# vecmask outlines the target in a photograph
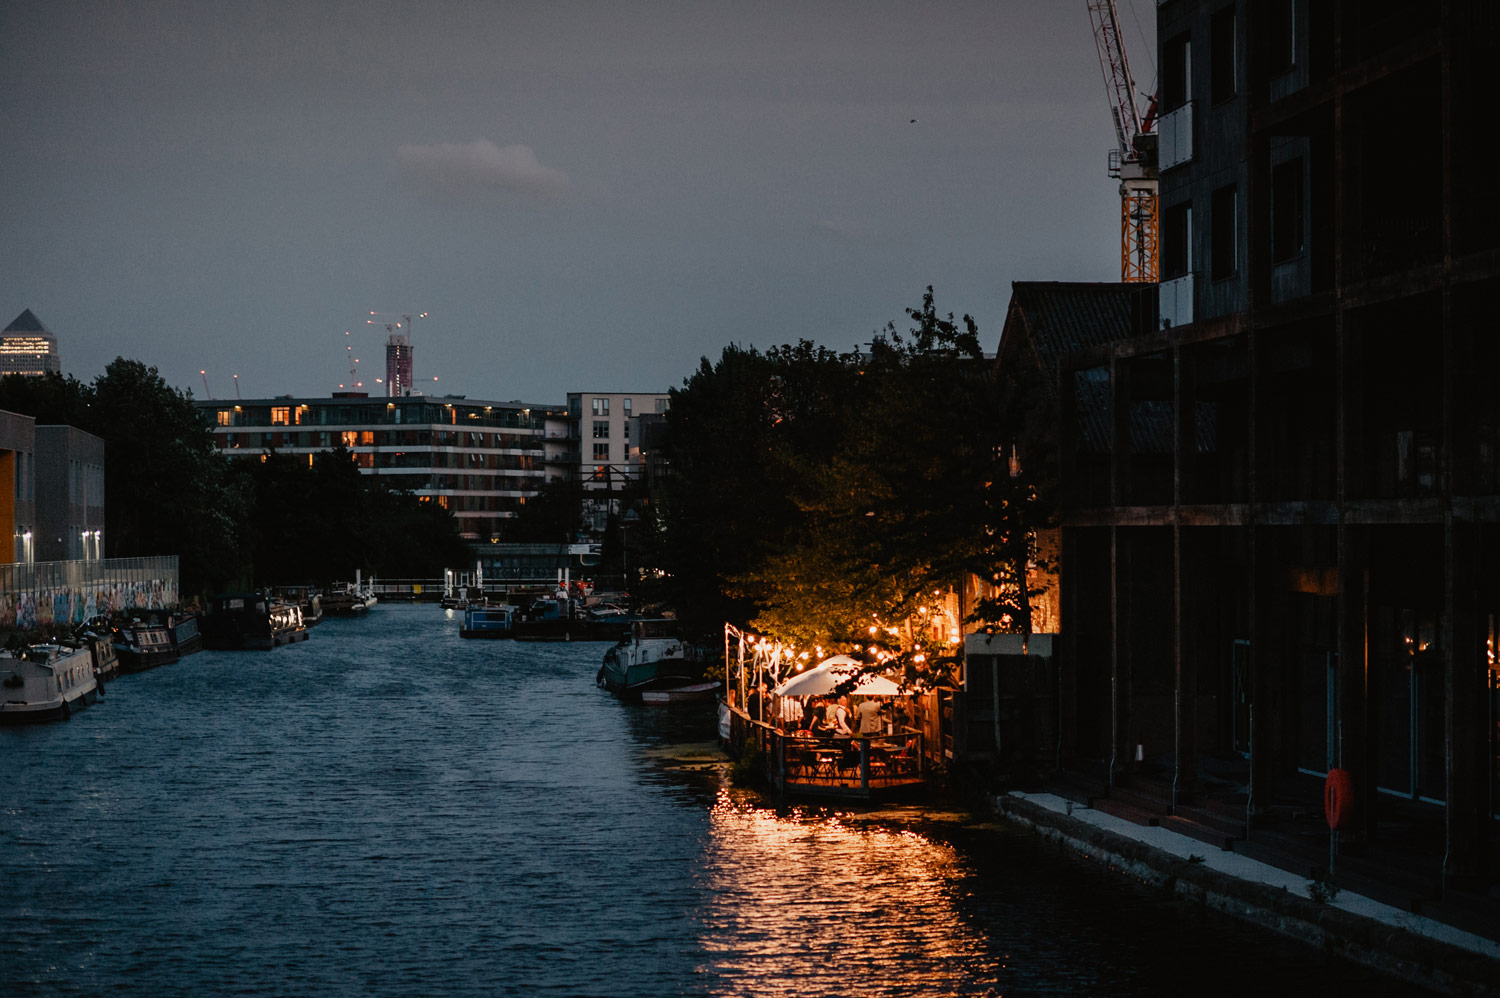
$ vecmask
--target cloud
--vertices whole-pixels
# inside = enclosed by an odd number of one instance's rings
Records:
[[[875,235],[876,229],[874,225],[865,220],[842,218],[818,219],[813,222],[813,227],[822,232],[842,239],[861,240]]]
[[[571,181],[567,174],[541,164],[530,147],[517,144],[500,147],[485,139],[478,139],[467,144],[403,145],[396,150],[395,158],[402,174],[415,183],[435,193],[450,195],[494,194],[509,192],[544,198],[558,197],[570,189]]]

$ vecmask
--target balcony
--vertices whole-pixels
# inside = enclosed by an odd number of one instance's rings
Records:
[[[1167,328],[1191,324],[1194,320],[1194,275],[1190,273],[1178,278],[1161,282],[1159,286],[1159,316],[1162,327]]]
[[[1163,171],[1191,161],[1193,157],[1193,102],[1189,101],[1161,117],[1158,128],[1159,140],[1159,168]]]

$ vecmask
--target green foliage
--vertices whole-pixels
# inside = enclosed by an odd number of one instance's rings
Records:
[[[528,498],[521,508],[517,517],[506,525],[504,539],[509,542],[549,542],[560,543],[573,540],[585,528],[582,512],[583,492],[582,483],[573,478],[545,483],[537,494]]]
[[[867,629],[903,622],[971,573],[997,581],[1026,567],[1030,541],[1025,516],[1037,499],[1036,487],[1010,473],[998,394],[972,318],[938,314],[930,287],[919,308],[907,310],[912,327],[903,332],[890,323],[864,351],[838,354],[804,341],[764,352],[730,346],[713,366],[706,360],[674,395],[668,416],[671,477],[665,497],[660,563],[671,575],[679,608],[705,625],[728,619],[800,645],[845,646],[868,640]],[[997,620],[1020,613],[1025,583],[1008,602],[985,608]],[[913,657],[899,662],[915,676],[940,672],[941,662]]]
[[[309,468],[306,459],[271,453],[262,461],[241,465],[253,502],[248,534],[256,582],[261,585],[323,584],[352,578],[355,570],[379,576],[432,577],[448,566],[464,564],[472,557],[451,514],[436,503],[424,502],[412,495],[387,491],[376,479],[361,474],[348,451],[342,447],[317,455]]]
[[[1307,891],[1310,898],[1319,903],[1329,903],[1335,899],[1342,890],[1332,879],[1327,880],[1315,880],[1307,882]]]

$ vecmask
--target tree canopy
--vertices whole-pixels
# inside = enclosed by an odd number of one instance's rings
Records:
[[[870,640],[871,627],[888,644],[891,630],[907,627],[904,645],[919,643],[909,626],[970,574],[1004,587],[1020,575],[1022,590],[980,602],[977,619],[1014,626],[1020,619],[1029,533],[1024,519],[1036,493],[1009,465],[996,387],[972,318],[939,314],[929,287],[919,308],[909,309],[910,329],[887,325],[865,349],[838,354],[805,341],[764,351],[730,346],[715,365],[706,360],[674,395],[668,415],[670,475],[662,518],[659,558],[680,611],[707,627],[725,619],[803,646],[846,647]]]

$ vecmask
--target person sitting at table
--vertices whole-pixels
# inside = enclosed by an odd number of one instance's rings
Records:
[[[819,698],[809,698],[804,706],[802,726],[811,736],[822,736],[828,734],[830,730],[826,722],[825,709]]]

